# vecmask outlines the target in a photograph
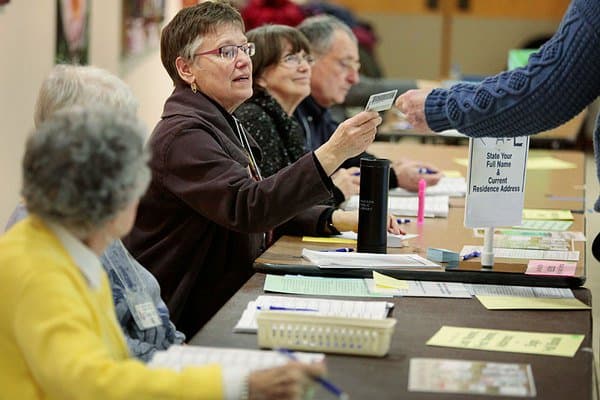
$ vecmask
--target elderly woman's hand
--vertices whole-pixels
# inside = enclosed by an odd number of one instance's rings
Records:
[[[315,155],[326,173],[331,176],[339,166],[347,159],[360,154],[372,143],[375,137],[377,126],[381,124],[382,120],[378,113],[373,111],[364,111],[341,123],[328,141],[315,151]]]
[[[254,372],[249,375],[248,382],[249,400],[299,400],[303,398],[306,391],[313,383],[313,378],[323,376],[326,370],[323,363],[305,364],[297,362],[291,362],[283,366]]]
[[[332,215],[332,222],[336,229],[341,232],[347,231],[351,231],[358,232],[358,219],[359,211],[357,210],[351,211],[335,210]],[[400,227],[397,221],[397,218],[389,214],[386,228],[388,233],[395,234],[406,234]]]
[[[425,113],[425,102],[427,97],[432,90],[429,88],[423,89],[409,90],[397,98],[394,105],[402,112],[407,120],[412,126],[415,131],[423,133],[431,132],[426,120]]]
[[[334,184],[344,195],[345,199],[349,199],[353,195],[359,194],[360,188],[360,169],[356,167],[352,167],[348,169],[342,168],[338,169],[331,177]]]
[[[424,179],[428,187],[436,185],[443,176],[443,173],[436,167],[430,164],[416,161],[412,161],[399,164],[394,164],[394,170],[396,175],[398,186],[409,191],[418,192],[419,182],[420,179]],[[426,170],[428,173],[421,173],[420,170]]]

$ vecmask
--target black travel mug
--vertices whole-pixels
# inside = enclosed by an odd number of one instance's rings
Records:
[[[387,253],[387,234],[388,202],[390,161],[386,159],[373,159],[361,158],[360,163],[360,187],[359,216],[357,246],[357,252],[382,253]]]

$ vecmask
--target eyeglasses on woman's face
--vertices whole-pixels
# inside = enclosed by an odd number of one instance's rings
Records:
[[[307,54],[300,52],[302,53],[289,54],[283,57],[281,61],[283,65],[287,67],[294,68],[299,67],[305,61],[309,66],[313,65],[315,61],[314,57],[309,54]]]
[[[228,45],[215,49],[199,53],[195,53],[194,56],[211,55],[211,54],[218,55],[222,58],[231,61],[237,58],[239,49],[245,54],[250,57],[255,54],[255,44],[250,42],[240,45]]]

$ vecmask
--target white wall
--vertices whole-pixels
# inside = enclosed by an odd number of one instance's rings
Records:
[[[0,9],[0,114],[2,144],[0,148],[0,180],[2,187],[0,194],[0,231],[18,200],[21,181],[20,172],[20,163],[26,137],[33,126],[32,114],[38,88],[54,64],[56,0],[13,0]],[[90,14],[90,63],[106,69],[118,75],[129,84],[140,103],[139,115],[150,131],[159,119],[164,101],[171,91],[172,84],[161,64],[158,49],[149,53],[133,65],[123,68],[119,56],[120,52],[121,0],[92,0]],[[166,0],[166,21],[170,20],[180,4],[180,0]]]

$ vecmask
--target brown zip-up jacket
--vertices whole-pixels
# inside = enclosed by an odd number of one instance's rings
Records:
[[[324,175],[313,154],[309,153],[287,168],[261,181],[254,180],[249,173],[249,159],[240,142],[232,118],[226,111],[200,92],[194,93],[187,87],[178,86],[166,102],[161,120],[150,137],[152,180],[148,190],[141,200],[134,228],[124,241],[134,256],[156,276],[177,328],[191,338],[241,286],[252,275],[252,262],[262,251],[264,233],[275,228],[291,234],[318,234],[319,218],[327,208],[315,205],[330,197],[332,181]],[[260,150],[253,139],[249,137],[253,153],[260,157]]]

